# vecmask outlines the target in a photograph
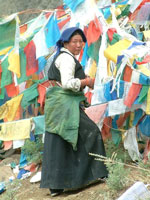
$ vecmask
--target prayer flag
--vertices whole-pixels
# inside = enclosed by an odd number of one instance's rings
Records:
[[[103,104],[91,106],[85,109],[85,112],[91,120],[93,120],[96,124],[100,122],[100,120],[103,116],[107,107],[107,103],[105,104]]]
[[[13,97],[18,95],[19,93],[19,87],[14,85],[16,84],[14,83],[11,84],[6,86],[5,86],[8,97]]]
[[[20,73],[20,60],[19,51],[19,47],[17,50],[16,48],[14,49],[9,53],[8,58],[8,64],[9,62],[8,70],[12,71],[13,72],[18,76],[16,77],[20,78],[21,74]]]
[[[147,98],[147,103],[146,110],[146,114],[150,115],[150,88],[148,89]]]
[[[21,95],[19,95],[6,102],[7,109],[7,113],[5,117],[8,121],[13,121],[16,115],[18,109],[20,105],[23,95],[22,93]]]
[[[0,88],[4,88],[3,87],[12,83],[12,72],[8,70],[8,56],[1,64],[2,70],[1,83]]]
[[[87,32],[87,36],[86,34],[88,45],[89,46],[93,43],[97,41],[102,33],[102,27],[100,22],[96,16],[95,16],[94,20],[91,21],[88,27]]]
[[[37,74],[38,74],[45,68],[47,60],[46,62],[46,60],[44,56],[42,56],[38,58],[38,69]]]
[[[24,51],[26,55],[26,75],[29,76],[33,74],[38,71],[38,60],[36,60],[36,50],[35,45],[33,40],[31,40],[24,49]]]
[[[129,90],[128,94],[124,101],[124,104],[130,108],[131,108],[132,105],[138,96],[141,90],[142,86],[141,84],[132,83],[132,85]]]
[[[64,3],[70,8],[72,12],[75,12],[76,8],[82,3],[86,0],[64,0]]]
[[[45,32],[46,44],[48,48],[49,48],[55,45],[58,40],[60,37],[60,31],[57,23],[57,19],[55,14],[54,13],[51,17],[50,15],[50,18],[46,26],[45,25],[45,30],[44,28]]]
[[[9,18],[7,18],[1,21],[0,24],[0,50],[7,48],[11,46],[14,46],[15,45],[15,41],[16,27],[17,23],[16,19],[16,15],[13,15],[9,16]]]
[[[112,45],[108,47],[104,50],[104,54],[107,59],[111,60],[116,63],[117,63],[117,57],[120,55],[122,55],[122,51],[126,49],[130,46],[132,42],[127,39],[123,39],[119,41],[113,45]]]
[[[132,67],[126,66],[124,70],[123,79],[124,81],[129,82],[131,81],[132,73],[133,70],[130,68]]]

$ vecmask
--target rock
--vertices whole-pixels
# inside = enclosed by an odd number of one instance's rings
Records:
[[[0,182],[5,182],[9,181],[9,178],[15,175],[13,173],[10,166],[3,165],[5,166],[0,166]]]
[[[4,166],[12,163],[13,161],[17,166],[19,164],[20,156],[20,154],[15,154],[11,155],[11,157],[8,157],[4,159],[0,162],[0,166]]]

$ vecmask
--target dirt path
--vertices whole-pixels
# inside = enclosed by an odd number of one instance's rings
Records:
[[[99,183],[93,184],[83,189],[78,190],[74,191],[68,191],[56,197],[51,197],[48,189],[43,189],[39,188],[40,184],[41,183],[35,183],[31,184],[27,178],[26,180],[22,180],[21,183],[22,186],[19,188],[14,196],[15,196],[16,200],[57,200],[113,200],[113,197],[109,198],[108,195],[107,191],[107,187],[105,183]],[[6,193],[5,192],[1,195],[2,198],[5,194],[6,197]],[[9,200],[8,198],[7,200]]]
[[[24,181],[23,188],[24,188],[21,193],[20,191],[17,195],[19,200],[48,200],[52,199],[59,200],[59,199],[61,200],[65,199],[66,200],[97,200],[102,198],[100,198],[101,194],[101,189],[102,191],[104,186],[105,188],[105,184],[99,183],[91,185],[81,190],[73,191],[69,191],[56,197],[51,197],[48,189],[43,189],[39,188],[40,183],[36,184],[32,184],[28,182],[30,181]]]

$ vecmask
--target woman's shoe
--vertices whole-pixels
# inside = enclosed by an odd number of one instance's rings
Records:
[[[106,176],[104,177],[97,179],[103,182],[106,182],[108,178],[108,176]]]
[[[63,193],[64,190],[62,189],[50,189],[51,195],[53,197],[60,195],[62,193]]]

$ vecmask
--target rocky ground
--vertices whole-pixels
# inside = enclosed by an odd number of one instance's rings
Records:
[[[105,184],[100,183],[94,184],[88,187],[81,190],[73,191],[69,191],[62,194],[56,197],[51,197],[48,189],[40,189],[39,187],[39,183],[34,184],[30,184],[28,180],[25,180],[24,179],[22,187],[25,189],[18,191],[16,197],[17,195],[18,200],[48,200],[52,199],[59,200],[98,200],[103,199]],[[23,192],[20,192],[21,191]]]
[[[67,191],[60,195],[55,197],[51,197],[48,189],[41,189],[40,187],[40,183],[30,183],[29,178],[26,179],[21,181],[21,187],[18,188],[17,187],[15,192],[12,192],[10,195],[10,190],[8,191],[6,191],[0,195],[0,199],[3,200],[49,200],[53,199],[58,200],[111,200],[116,199],[112,197],[114,196],[110,196],[109,192],[107,191],[107,187],[105,183],[99,183],[93,184],[83,189],[78,190],[74,191]]]
[[[17,177],[17,174],[15,174],[11,167],[11,163],[14,163],[19,164],[20,155],[18,154],[14,154],[9,157],[4,159],[0,162],[0,184],[3,180],[6,184],[8,181],[9,183],[5,191],[6,192],[1,193],[0,195],[0,199],[3,200],[49,200],[51,199],[62,200],[111,200],[116,199],[112,196],[110,197],[109,189],[108,188],[106,183],[100,181],[97,183],[91,185],[79,190],[69,191],[64,192],[64,193],[59,196],[55,197],[51,197],[48,189],[41,189],[40,186],[40,182],[34,183],[30,183],[31,178],[37,173],[37,171],[33,173],[28,177],[22,180],[16,178],[11,182],[9,182],[9,180],[11,176]],[[39,171],[41,171],[41,165],[38,170]],[[115,198],[116,196],[118,194],[115,194]]]
[[[31,173],[31,175],[27,177],[22,180],[17,178],[18,172],[13,170],[14,168],[14,162],[18,167],[20,160],[20,154],[18,150],[12,154],[7,157],[8,158],[1,159],[0,164],[0,183],[3,182],[8,183],[5,191],[0,194],[0,200],[49,200],[53,199],[58,200],[116,200],[120,196],[131,186],[136,182],[139,181],[143,182],[145,184],[149,184],[150,170],[150,164],[149,162],[142,167],[144,170],[138,169],[137,163],[134,167],[129,167],[129,165],[133,165],[133,161],[128,161],[128,166],[125,167],[130,169],[129,175],[128,173],[126,177],[123,176],[121,168],[118,169],[117,174],[114,170],[115,175],[114,179],[117,176],[121,177],[119,180],[127,179],[127,183],[122,189],[117,191],[110,188],[107,182],[100,181],[94,184],[88,186],[79,190],[70,191],[66,191],[59,196],[55,197],[51,197],[48,189],[40,189],[40,182],[32,183],[30,181],[33,176],[34,178],[36,174],[41,171],[41,163],[35,171]],[[118,158],[123,155],[124,158],[126,154],[123,154],[123,148],[121,152],[121,145],[118,152]],[[113,147],[109,142],[109,146],[106,146],[106,150],[111,153],[110,147],[114,151]],[[14,176],[14,180],[10,181],[10,177]],[[150,196],[149,199],[143,199],[146,200],[150,200]],[[122,173],[119,173],[121,169]],[[113,185],[117,183],[113,182]]]

